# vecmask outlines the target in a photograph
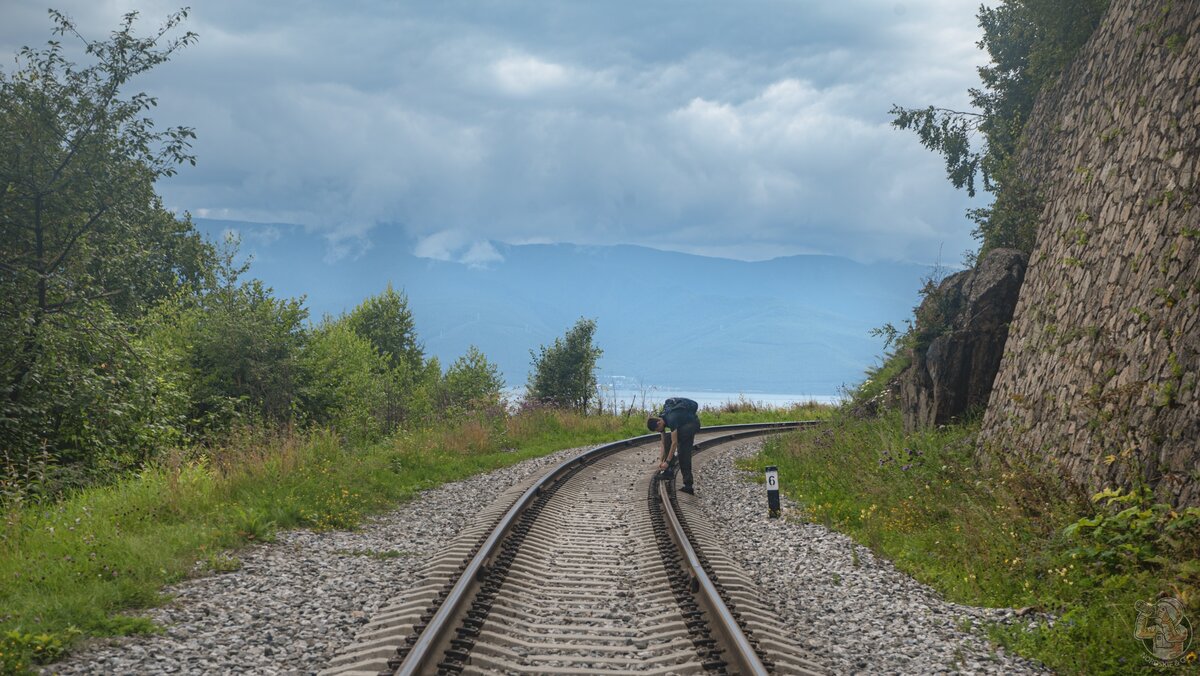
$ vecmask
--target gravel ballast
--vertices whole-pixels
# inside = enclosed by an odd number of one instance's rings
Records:
[[[426,559],[444,545],[501,492],[531,474],[583,451],[576,447],[426,491],[395,510],[369,520],[360,530],[321,532],[298,530],[280,532],[273,543],[251,546],[233,553],[243,564],[237,571],[189,580],[164,591],[175,598],[169,605],[145,611],[145,615],[165,628],[163,634],[94,641],[42,670],[49,674],[314,674],[324,667],[383,603],[416,582]]]
[[[312,674],[322,669],[384,602],[416,583],[426,558],[448,542],[478,511],[511,485],[581,450],[571,449],[430,490],[352,532],[279,532],[276,542],[248,547],[234,554],[242,563],[240,570],[193,579],[166,590],[175,600],[144,614],[164,627],[163,634],[91,641],[61,661],[43,668],[43,673],[82,674],[138,673],[207,674],[219,673]],[[764,490],[733,467],[733,458],[755,453],[758,444],[750,443],[697,456],[697,495],[727,544],[729,553],[764,589],[783,622],[810,651],[811,658],[835,673],[1045,673],[1033,663],[993,650],[981,633],[961,630],[967,622],[1018,621],[1011,611],[973,608],[949,603],[837,532],[793,519],[767,519]],[[784,498],[785,516],[796,508]]]

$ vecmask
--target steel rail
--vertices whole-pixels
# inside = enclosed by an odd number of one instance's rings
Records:
[[[659,440],[660,434],[654,433],[629,438],[602,445],[562,462],[526,490],[507,511],[481,545],[430,620],[422,630],[399,666],[393,673],[397,676],[414,676],[436,666],[438,656],[445,651],[440,648],[448,643],[455,624],[453,621],[470,599],[470,590],[486,573],[492,558],[525,509],[530,505],[545,487],[578,466],[587,464],[617,451]],[[788,422],[734,424],[702,428],[706,432],[733,430],[732,434],[721,437],[739,438],[789,429],[798,429],[820,423],[816,421],[792,421]],[[696,446],[711,445],[713,440],[707,439]]]
[[[672,476],[669,480],[658,480],[658,497],[670,527],[669,534],[683,555],[682,562],[689,573],[700,604],[705,610],[711,627],[724,638],[738,673],[757,676],[767,676],[769,671],[745,634],[733,613],[725,602],[715,584],[705,570],[671,501],[671,490],[667,485],[675,480]],[[741,431],[709,439],[695,445],[694,452],[742,438],[772,433],[782,430],[775,428]],[[811,422],[789,424],[783,429],[802,429],[819,423]]]

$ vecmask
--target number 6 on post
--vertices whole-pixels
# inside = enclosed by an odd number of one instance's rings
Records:
[[[769,518],[778,518],[780,514],[780,500],[779,495],[778,472],[776,466],[767,466],[765,469],[765,481],[767,489],[768,505],[769,512],[768,513]]]

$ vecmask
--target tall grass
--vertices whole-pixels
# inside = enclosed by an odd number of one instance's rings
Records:
[[[1183,600],[1193,619],[1200,619],[1199,568],[1196,559],[1200,522],[1200,510],[1174,510],[1142,504],[1129,507],[1134,498],[1113,493],[1122,504],[1110,509],[1065,484],[1048,468],[1014,464],[996,456],[981,464],[974,448],[975,425],[954,426],[907,434],[895,412],[864,421],[838,415],[828,427],[768,441],[761,455],[744,466],[778,465],[782,488],[802,506],[802,517],[846,533],[956,602],[1046,610],[1059,618],[1053,623],[998,625],[988,629],[994,640],[1063,672],[1080,674],[1162,672],[1163,665],[1147,657],[1139,640],[1132,635],[1137,602],[1165,593]]]
[[[796,403],[788,407],[776,407],[741,396],[735,401],[729,401],[715,407],[704,407],[698,412],[703,426],[709,426],[760,422],[777,422],[824,419],[830,417],[834,411],[834,407],[813,401]]]

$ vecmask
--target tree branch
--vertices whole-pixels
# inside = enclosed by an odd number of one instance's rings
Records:
[[[45,270],[48,275],[51,270],[57,269],[69,253],[81,236],[90,230],[95,224],[109,209],[111,205],[103,205],[82,227],[71,236],[64,248]]]
[[[984,113],[958,111],[950,109],[944,108],[933,107],[932,110],[938,112],[962,116],[981,118],[985,117]]]
[[[124,336],[117,332],[112,332],[103,327],[96,324],[88,314],[78,314],[65,311],[59,314],[66,317],[70,317],[85,323],[95,331],[121,344],[133,359],[140,363],[141,361],[140,356]]]
[[[108,290],[94,295],[72,298],[56,303],[46,305],[44,312],[47,314],[63,314],[69,316],[76,316],[67,312],[67,308],[82,303],[113,297],[123,293],[123,290]]]

